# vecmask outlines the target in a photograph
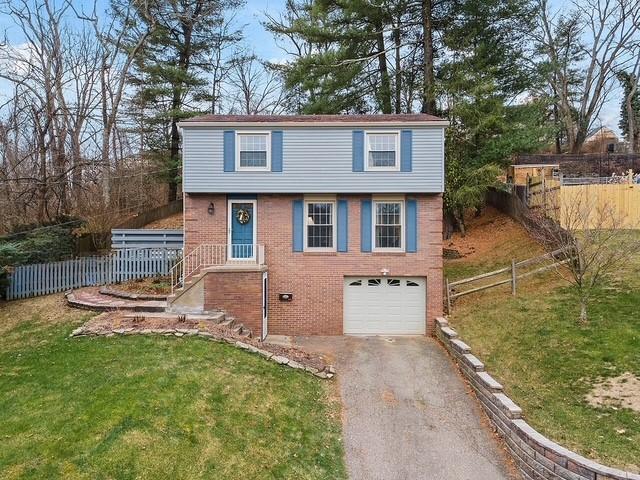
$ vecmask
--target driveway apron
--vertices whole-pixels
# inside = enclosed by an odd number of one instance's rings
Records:
[[[411,480],[415,479],[452,480],[497,480],[514,478],[505,453],[491,432],[476,400],[460,377],[451,359],[434,339],[423,337],[299,337],[295,341],[305,348],[325,353],[335,362],[343,407],[343,431],[347,465],[351,480]]]

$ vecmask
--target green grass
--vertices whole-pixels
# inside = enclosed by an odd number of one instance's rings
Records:
[[[578,302],[574,292],[553,272],[522,283],[516,298],[510,296],[509,286],[472,295],[456,303],[450,318],[452,324],[487,366],[488,371],[504,385],[507,392],[524,410],[527,420],[538,430],[560,444],[606,464],[634,470],[640,469],[640,413],[628,409],[594,408],[584,398],[600,378],[617,376],[628,371],[640,377],[640,252],[637,258],[618,274],[613,287],[598,291],[590,308],[590,322],[582,327],[577,320],[579,315]],[[501,254],[498,248],[496,256],[486,261],[479,259],[466,264],[464,259],[447,262],[447,273],[452,280],[495,268]],[[502,265],[507,266],[512,256],[503,254]],[[525,253],[519,259],[531,256]]]
[[[339,406],[332,398],[332,384],[280,366],[230,346],[193,338],[137,337],[67,339],[69,332],[87,318],[87,313],[66,309],[57,298],[49,297],[0,306],[0,478],[64,479],[180,479],[203,478],[228,479],[346,479],[341,439]]]

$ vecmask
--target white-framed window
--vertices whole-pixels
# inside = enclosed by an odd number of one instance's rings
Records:
[[[404,216],[404,200],[386,199],[373,200],[373,229],[374,251],[404,251],[404,237],[405,233]]]
[[[336,200],[320,199],[313,199],[305,200],[304,250],[308,251],[336,251]]]
[[[236,137],[236,170],[270,170],[271,164],[270,132],[237,132]]]
[[[366,132],[366,170],[399,170],[400,164],[399,132]]]

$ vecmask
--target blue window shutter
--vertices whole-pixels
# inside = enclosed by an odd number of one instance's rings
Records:
[[[400,170],[403,172],[412,172],[412,130],[401,130],[400,155]]]
[[[358,130],[352,132],[352,172],[360,172],[364,171],[364,131]]]
[[[347,200],[342,199],[337,201],[337,252],[348,252],[348,204]]]
[[[302,200],[293,200],[293,252],[303,252],[303,239],[304,217],[303,207],[304,207]]]
[[[372,230],[372,204],[371,200],[361,200],[361,252],[371,252],[372,248],[371,240]]]
[[[224,131],[223,146],[224,172],[231,172],[235,171],[235,131],[231,130],[232,131]]]
[[[417,252],[417,201],[414,199],[408,199],[406,202],[406,229],[406,252],[411,253]]]
[[[283,131],[271,131],[271,172],[282,172],[283,168]]]

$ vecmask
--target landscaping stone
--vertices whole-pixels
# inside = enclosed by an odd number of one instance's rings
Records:
[[[71,332],[70,336],[76,336],[80,335],[83,331],[83,327],[80,327],[75,329]]]
[[[260,355],[277,363],[292,368],[302,370],[324,379],[331,378],[335,375],[335,368],[324,364],[320,357],[310,355],[294,347],[267,343],[233,334],[233,330],[215,323],[213,317],[203,314],[191,319],[180,322],[180,327],[162,327],[162,323],[176,322],[178,317],[174,314],[160,314],[148,313],[142,316],[129,312],[114,311],[104,313],[93,318],[82,326],[77,328],[71,332],[70,336],[85,336],[90,335],[111,337],[117,335],[159,335],[180,337],[187,336],[197,336],[214,341],[223,341],[235,347]]]
[[[443,327],[445,328],[441,328],[441,332],[449,339],[452,339],[457,337],[458,336],[457,332],[449,327]]]
[[[300,363],[293,360],[289,360],[288,364],[287,362],[287,366],[288,366],[295,369],[303,369],[305,368],[303,364]]]
[[[276,363],[281,364],[283,365],[288,363],[289,361],[289,359],[285,357],[278,355],[273,355],[271,358],[271,360],[275,361]]]
[[[489,373],[485,372],[478,372],[477,375],[486,388],[494,392],[499,392],[503,390],[503,386],[492,377]]]
[[[436,334],[450,354],[457,360],[462,374],[468,379],[484,409],[496,428],[497,432],[504,440],[524,479],[567,480],[640,480],[640,475],[608,467],[583,457],[557,444],[535,430],[522,417],[522,409],[503,393],[503,386],[484,370],[484,364],[467,350],[469,346],[457,338],[457,334],[444,319],[436,319]],[[316,376],[323,378],[328,378],[329,373],[319,372]]]

